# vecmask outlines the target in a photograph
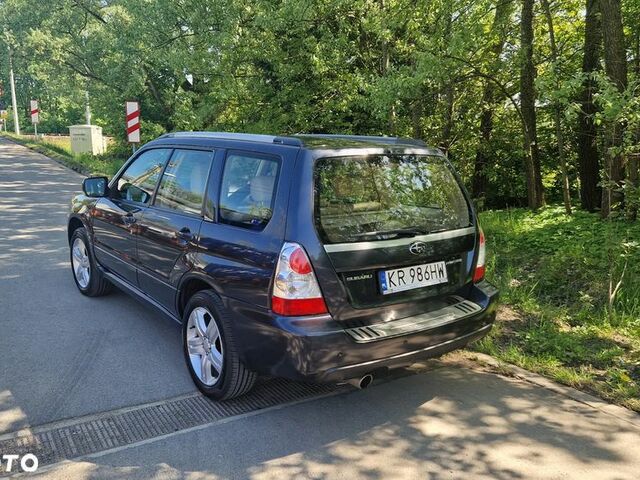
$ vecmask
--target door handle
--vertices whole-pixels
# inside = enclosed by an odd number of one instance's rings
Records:
[[[124,224],[128,226],[134,224],[136,221],[136,217],[132,214],[130,213],[123,216],[122,215],[122,220]]]
[[[188,242],[192,240],[193,239],[193,235],[188,227],[184,227],[177,232],[177,237],[182,240],[186,242]]]

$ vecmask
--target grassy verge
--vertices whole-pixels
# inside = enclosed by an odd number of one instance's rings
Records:
[[[550,377],[559,382],[597,394],[606,399],[640,412],[640,245],[640,222],[630,223],[620,220],[604,221],[594,214],[579,212],[568,218],[559,207],[551,207],[537,213],[524,210],[493,211],[481,213],[481,221],[488,238],[489,260],[489,279],[501,289],[502,306],[493,334],[476,345],[476,349],[503,360]],[[619,283],[620,287],[614,297],[609,295]]]
[[[46,137],[43,139],[35,139],[31,136],[20,136],[3,131],[0,135],[54,159],[74,170],[85,175],[105,175],[109,177],[115,174],[126,159],[113,153],[109,152],[103,155],[75,154],[71,151],[70,144],[67,138]]]

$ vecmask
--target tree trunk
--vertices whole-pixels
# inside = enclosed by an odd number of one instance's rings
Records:
[[[448,83],[444,87],[445,108],[444,115],[444,120],[440,144],[440,148],[448,155],[452,141],[454,102],[455,93],[454,88],[455,78],[448,78]],[[451,41],[451,35],[453,7],[450,1],[445,6],[445,13],[446,17],[443,38],[444,43],[443,48],[448,49]]]
[[[534,82],[536,72],[533,60],[533,8],[534,0],[523,0],[521,16],[521,51],[520,96],[523,125],[523,136],[528,205],[531,209],[536,209],[544,205],[543,186],[542,187],[539,150],[537,142],[536,119],[535,101],[536,97]]]
[[[600,0],[602,19],[602,29],[603,33],[605,68],[607,75],[621,93],[627,88],[627,63],[625,43],[621,11],[621,0]],[[614,207],[622,205],[623,197],[621,189],[624,178],[624,158],[621,152],[610,153],[611,149],[618,150],[623,144],[624,125],[620,121],[609,127],[607,138],[608,151],[605,157],[606,161],[605,173],[607,182],[606,187],[603,191],[602,206],[602,216],[606,218]]]
[[[493,116],[496,105],[496,87],[493,81],[485,80],[482,98],[482,110],[480,120],[480,143],[476,153],[472,186],[472,196],[477,199],[485,196],[488,184],[486,168],[489,160],[489,144],[491,140],[493,128]],[[489,74],[494,77],[501,64],[500,57],[504,47],[508,30],[508,26],[513,4],[512,0],[498,0],[491,30],[493,41],[491,48],[492,57]]]
[[[382,56],[381,61],[381,72],[382,76],[386,76],[390,68],[391,59],[389,42],[385,39],[382,39],[381,52]],[[388,127],[389,133],[393,135],[396,129],[396,109],[395,102],[394,100],[390,106],[388,121]],[[385,0],[379,0],[378,4],[380,10],[380,14],[384,19],[385,13]]]
[[[453,119],[454,99],[454,91],[453,84],[451,83],[445,87],[445,115],[441,141],[440,146],[443,151],[448,155],[452,142]]]
[[[413,103],[411,107],[412,127],[413,134],[413,138],[418,139],[424,139],[424,133],[422,125],[422,120],[423,110],[422,99],[418,97]]]
[[[578,116],[577,134],[581,208],[590,211],[595,211],[600,207],[602,196],[600,185],[600,169],[597,139],[597,130],[594,120],[597,110],[592,98],[596,90],[596,85],[591,75],[599,69],[599,64],[602,40],[602,34],[598,0],[586,0],[585,31],[582,70],[585,78],[579,100],[581,107]]]
[[[640,153],[630,154],[628,160],[628,169],[627,180],[628,184],[633,191],[633,199],[627,202],[627,220],[633,221],[637,219],[638,209],[638,202],[640,202],[640,197],[638,189],[640,186],[639,180],[640,174]]]
[[[640,28],[635,27],[637,28],[635,33],[634,56],[633,64],[636,77],[640,77]]]
[[[627,218],[630,220],[636,220],[638,215],[638,210],[640,206],[640,177],[640,153],[635,152],[629,156],[628,163],[627,182],[634,190],[634,198],[632,202],[628,202],[625,198],[627,205]],[[640,29],[636,29],[635,35],[634,56],[634,70],[636,79],[640,77]],[[635,133],[635,143],[640,145],[640,125],[637,125]]]
[[[562,129],[562,104],[558,101],[553,105],[555,127],[556,131],[556,138],[558,153],[558,159],[560,166],[562,177],[563,198],[565,210],[568,215],[572,215],[571,199],[568,172],[566,160],[564,153],[564,139]],[[558,62],[558,51],[555,39],[555,34],[550,5],[548,0],[542,0],[542,4],[548,27],[551,52],[551,57],[556,85],[556,90],[560,89]]]
[[[486,170],[488,162],[488,147],[491,139],[493,128],[493,113],[495,106],[494,102],[495,92],[495,88],[492,82],[486,81],[484,88],[482,100],[483,107],[480,119],[480,131],[481,139],[476,154],[474,168],[474,174],[472,188],[472,195],[475,199],[485,197],[488,184],[487,174]]]

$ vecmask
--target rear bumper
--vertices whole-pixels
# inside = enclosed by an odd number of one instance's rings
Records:
[[[309,318],[280,317],[264,311],[258,313],[252,306],[229,299],[225,302],[236,319],[234,323],[242,360],[249,368],[262,374],[278,376],[298,380],[325,382],[338,382],[358,377],[378,370],[409,365],[425,359],[439,356],[464,346],[485,336],[490,330],[495,318],[498,291],[486,281],[473,287],[469,299],[481,308],[462,319],[446,322],[436,322],[434,327],[414,332],[368,342],[358,342],[328,315]]]
[[[340,366],[329,369],[312,378],[317,381],[328,382],[337,382],[354,378],[359,378],[367,374],[384,369],[390,369],[409,365],[430,358],[438,357],[451,351],[465,347],[466,345],[483,337],[491,330],[493,324],[488,324],[464,335],[433,345],[420,349],[397,354],[385,358],[372,360],[354,364]]]

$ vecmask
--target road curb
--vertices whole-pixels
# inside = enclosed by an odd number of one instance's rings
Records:
[[[481,365],[490,367],[494,373],[504,372],[506,376],[510,376],[526,382],[546,389],[586,405],[592,408],[634,425],[635,427],[640,428],[640,414],[621,406],[615,405],[595,396],[568,386],[559,384],[539,374],[531,372],[515,365],[504,362],[483,353],[466,351],[464,355],[465,358]]]

